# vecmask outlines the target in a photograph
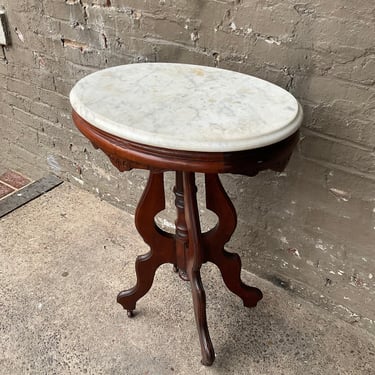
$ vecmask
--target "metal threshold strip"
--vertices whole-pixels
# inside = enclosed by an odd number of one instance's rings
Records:
[[[0,200],[0,218],[6,215],[22,206],[40,196],[56,187],[64,181],[54,175],[50,174],[30,184],[10,195]]]

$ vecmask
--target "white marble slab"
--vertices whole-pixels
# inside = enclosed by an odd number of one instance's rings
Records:
[[[71,105],[78,114],[94,126],[117,136],[140,143],[172,149],[213,152],[246,150],[268,145],[286,138],[297,130],[302,120],[302,109],[298,102],[290,93],[275,85],[254,77],[222,69],[184,64],[160,63],[143,63],[115,67],[99,71],[83,78],[75,85],[70,94]]]

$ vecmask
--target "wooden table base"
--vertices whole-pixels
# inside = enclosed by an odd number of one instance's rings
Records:
[[[136,285],[132,288],[119,293],[117,300],[128,312],[129,317],[133,316],[137,301],[145,295],[151,288],[156,270],[160,265],[170,262],[179,273],[182,279],[190,281],[191,287],[195,317],[200,341],[202,356],[202,364],[208,366],[213,363],[215,356],[207,325],[206,310],[206,298],[200,275],[200,268],[204,262],[213,262],[220,270],[227,288],[240,297],[246,307],[254,307],[263,296],[259,289],[245,285],[240,279],[241,267],[241,258],[236,254],[227,252],[224,247],[231,237],[236,227],[237,217],[234,207],[222,185],[217,174],[205,174],[206,198],[206,207],[217,215],[218,219],[216,226],[207,232],[202,233],[200,223],[196,195],[195,176],[193,172],[176,172],[176,184],[174,189],[177,214],[175,234],[167,233],[157,226],[155,222],[155,216],[165,208],[165,198],[163,173],[151,171],[147,185],[136,211],[135,221],[137,229],[145,241],[151,247],[149,253],[137,257],[135,266],[137,278]]]
[[[196,320],[202,352],[202,364],[211,365],[215,357],[207,326],[205,294],[200,275],[201,264],[209,261],[217,265],[228,288],[242,299],[245,306],[253,308],[262,297],[261,290],[245,285],[240,279],[241,261],[239,255],[224,251],[224,245],[228,242],[236,227],[236,212],[218,177],[219,173],[228,173],[253,176],[264,170],[283,171],[299,138],[298,131],[277,143],[254,149],[225,152],[203,152],[169,149],[139,143],[113,135],[97,128],[73,111],[72,116],[77,128],[91,141],[95,148],[100,148],[120,172],[127,171],[136,168],[150,170],[150,178],[137,208],[135,220],[137,229],[150,248],[150,252],[137,258],[136,265],[137,282],[133,288],[120,292],[117,301],[128,311],[128,315],[132,316],[138,300],[148,292],[152,285],[156,269],[164,263],[171,263],[179,273],[182,279],[190,281]],[[155,216],[165,208],[165,198],[163,176],[165,171],[176,171],[176,184],[174,189],[177,214],[175,234],[167,233],[156,225]],[[201,232],[197,203],[194,173],[205,173],[206,199],[206,207],[217,215],[218,221],[215,227],[206,233]]]

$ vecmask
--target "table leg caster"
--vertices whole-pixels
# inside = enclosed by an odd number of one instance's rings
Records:
[[[127,315],[129,318],[133,318],[134,316],[134,310],[127,310]]]

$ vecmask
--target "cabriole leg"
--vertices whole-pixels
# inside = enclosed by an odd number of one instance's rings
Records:
[[[228,252],[224,249],[224,245],[229,241],[236,227],[237,221],[237,217],[234,206],[225,191],[217,174],[208,174],[205,176],[206,190],[206,206],[218,216],[218,223],[212,230],[204,234],[203,239],[207,256],[207,260],[215,264],[219,268],[226,286],[231,291],[242,299],[245,307],[252,307],[256,306],[257,302],[262,299],[262,292],[258,289],[247,285],[243,283],[240,276],[241,272],[241,260],[238,254]]]
[[[120,292],[117,298],[117,302],[121,304],[128,312],[128,316],[132,317],[137,301],[145,295],[151,288],[157,268],[164,263],[169,263],[176,264],[173,235],[162,231],[156,224],[154,219],[157,214],[165,208],[165,197],[164,190],[163,173],[150,172],[149,180],[137,208],[135,218],[135,223],[138,231],[145,241],[150,247],[150,251],[146,254],[137,257],[135,267],[137,278],[136,285],[131,289]]]

